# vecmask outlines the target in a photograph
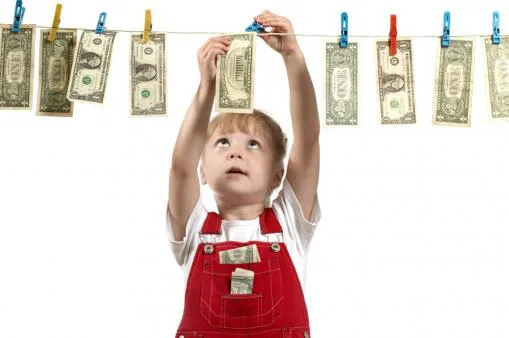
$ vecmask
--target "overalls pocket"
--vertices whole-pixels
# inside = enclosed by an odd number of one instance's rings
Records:
[[[217,328],[234,328],[243,329],[264,327],[273,324],[282,313],[283,305],[283,296],[281,270],[278,256],[274,255],[256,263],[230,264],[221,264],[213,258],[204,260],[203,273],[201,277],[200,312],[210,325]],[[230,294],[231,276],[236,267],[254,271],[254,278],[252,294]]]
[[[262,294],[228,294],[221,297],[221,314],[220,316],[222,327],[233,328],[248,328],[261,327],[262,301]]]

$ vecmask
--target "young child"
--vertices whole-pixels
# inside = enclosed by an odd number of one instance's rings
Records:
[[[227,54],[229,43],[228,37],[211,38],[197,51],[201,80],[194,98],[182,124],[174,149],[169,184],[169,197],[167,215],[167,229],[172,250],[187,279],[187,285],[183,316],[176,334],[176,338],[199,337],[310,337],[309,319],[303,292],[308,247],[321,215],[317,194],[319,171],[319,135],[320,127],[314,88],[303,56],[289,20],[265,10],[253,19],[277,33],[291,33],[287,35],[258,35],[272,48],[281,54],[287,70],[290,92],[290,106],[294,139],[288,163],[287,174],[283,181],[287,138],[280,127],[271,117],[257,109],[252,114],[220,113],[209,123],[215,92],[216,63],[218,56]],[[255,243],[261,260],[248,263],[222,264],[218,252],[246,246]],[[231,273],[237,268],[254,271],[254,280],[251,294],[230,294]],[[214,194],[218,212],[206,211],[200,192],[198,165],[200,170],[201,184],[208,184]],[[270,207],[270,195],[282,182],[282,189]]]

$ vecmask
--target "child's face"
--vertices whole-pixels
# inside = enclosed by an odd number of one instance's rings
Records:
[[[274,152],[268,139],[262,134],[248,134],[238,131],[221,134],[218,127],[214,133],[205,144],[202,156],[202,165],[200,169],[203,184],[208,184],[218,199],[235,204],[244,204],[264,202],[266,197],[274,187],[278,186],[285,170],[274,165]],[[240,169],[243,173],[231,173],[232,168]]]

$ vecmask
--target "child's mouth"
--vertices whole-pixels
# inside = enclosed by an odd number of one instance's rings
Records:
[[[247,177],[247,173],[246,173],[239,168],[237,167],[233,167],[228,170],[227,170],[226,174],[228,175],[229,174],[233,174],[246,175]]]

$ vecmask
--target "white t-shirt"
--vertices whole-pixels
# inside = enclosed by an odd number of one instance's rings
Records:
[[[303,289],[305,289],[306,275],[306,261],[309,245],[321,216],[321,212],[318,197],[316,195],[309,222],[304,216],[300,205],[291,186],[285,176],[279,194],[272,202],[272,207],[282,228],[283,238],[300,280]],[[207,216],[209,210],[217,212],[217,205],[207,208],[202,193],[192,212],[187,223],[185,235],[183,241],[176,241],[170,222],[169,211],[166,216],[167,230],[170,245],[177,262],[183,270],[186,283],[199,241],[199,232]],[[259,221],[259,217],[249,220],[222,220],[222,233],[218,241],[236,241],[245,242],[253,240],[267,242],[267,237],[261,233]]]

